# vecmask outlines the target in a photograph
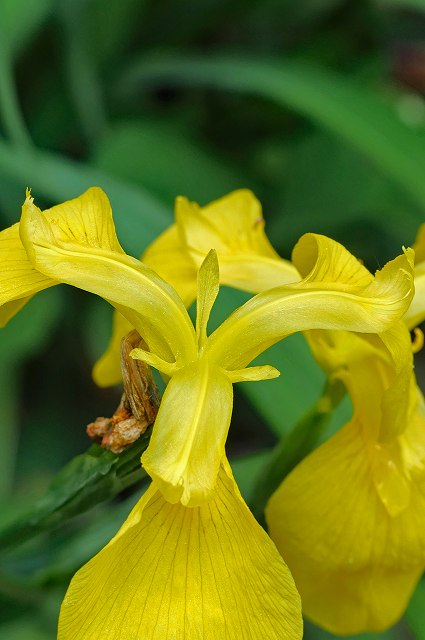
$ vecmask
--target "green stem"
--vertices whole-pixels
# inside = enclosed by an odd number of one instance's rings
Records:
[[[345,389],[341,382],[337,381],[332,384],[328,382],[321,397],[313,406],[296,424],[293,429],[280,440],[267,462],[267,466],[253,490],[251,502],[251,510],[258,521],[264,526],[264,510],[270,496],[276,490],[283,480],[301,460],[317,446],[325,429],[328,425],[332,416],[332,412],[342,400],[345,394]]]
[[[28,147],[32,145],[21,111],[14,81],[12,61],[3,38],[0,41],[0,113],[4,128],[11,141],[18,147]]]

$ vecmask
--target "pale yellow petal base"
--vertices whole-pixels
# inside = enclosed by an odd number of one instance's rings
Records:
[[[71,583],[61,609],[58,640],[299,640],[302,636],[302,624],[299,599],[291,575],[271,541],[255,520],[240,496],[234,481],[222,467],[219,475],[216,495],[211,501],[199,507],[189,508],[166,502],[153,483],[113,540],[75,575]]]

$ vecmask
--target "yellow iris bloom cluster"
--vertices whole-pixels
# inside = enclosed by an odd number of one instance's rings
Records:
[[[75,575],[62,605],[58,640],[180,640],[299,639],[302,635],[300,592],[305,615],[338,634],[386,628],[400,616],[425,564],[425,441],[423,401],[414,378],[410,337],[408,329],[425,316],[425,305],[413,294],[413,251],[407,250],[373,276],[343,246],[321,235],[305,234],[295,247],[291,263],[280,258],[266,238],[260,205],[250,191],[238,191],[203,208],[182,198],[177,199],[176,222],[152,244],[140,261],[125,254],[116,237],[109,201],[100,189],[92,188],[78,198],[41,212],[27,193],[20,223],[0,233],[0,323],[6,323],[36,292],[59,283],[69,284],[106,298],[117,310],[110,347],[94,368],[95,381],[105,386],[119,381],[118,347],[122,336],[135,327],[148,345],[148,350],[135,349],[131,354],[161,371],[168,381],[148,447],[141,461],[153,482],[112,541]],[[271,345],[297,331],[305,332],[314,354],[331,379],[341,379],[353,399],[354,415],[350,422],[294,469],[271,498],[266,512],[271,535],[281,554],[253,517],[237,489],[224,449],[231,417],[233,382],[273,378],[279,373],[271,366],[249,367],[250,362]],[[221,282],[256,294],[208,336],[208,319]],[[196,327],[192,323],[185,308],[197,299]],[[418,292],[425,279],[417,265]]]

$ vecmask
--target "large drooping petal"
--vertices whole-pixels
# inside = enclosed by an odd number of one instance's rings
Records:
[[[403,322],[399,321],[379,336],[330,331],[311,331],[307,336],[316,358],[331,378],[339,378],[346,386],[352,401],[354,414],[350,422],[330,440],[303,461],[283,482],[271,499],[266,512],[271,534],[294,574],[302,598],[305,613],[319,624],[339,635],[386,629],[400,617],[415,585],[425,566],[425,414],[423,398],[414,378],[410,336]]]
[[[425,453],[424,432],[425,426],[423,400],[419,396],[416,411],[410,421],[409,432],[404,438],[406,479],[410,481],[411,489],[408,504],[395,515],[391,515],[377,492],[374,479],[375,447],[364,435],[364,427],[356,417],[327,442],[300,463],[284,481],[272,497],[266,511],[270,534],[291,569],[302,598],[304,613],[318,624],[339,635],[383,630],[395,623],[404,611],[413,590],[425,567]]]
[[[293,257],[296,267],[304,278],[301,282],[275,288],[257,295],[233,313],[209,338],[206,348],[210,359],[229,369],[243,367],[268,347],[293,332],[311,329],[334,329],[361,332],[382,332],[403,315],[408,307],[413,294],[412,262],[410,252],[398,257],[389,263],[373,277],[342,245],[326,237],[306,233],[295,247]]]
[[[301,640],[302,624],[299,598],[289,571],[270,540],[252,516],[239,493],[226,465],[220,472],[214,498],[200,507],[189,508],[167,502],[153,483],[120,530],[107,546],[74,576],[63,603],[59,623],[58,640],[259,640]]]
[[[30,261],[37,270],[52,278],[78,287],[101,296],[117,307],[143,335],[150,348],[163,358],[182,362],[189,361],[196,355],[196,341],[193,327],[182,302],[174,290],[153,271],[137,260],[126,255],[121,248],[116,237],[109,201],[100,188],[91,188],[78,198],[52,208],[42,213],[29,197],[25,202],[20,225],[20,235]]]
[[[250,190],[237,190],[203,207],[182,197],[176,199],[176,222],[178,227],[180,241],[184,244],[183,248],[198,268],[210,250],[215,248],[219,259],[221,283],[251,292],[258,292],[282,284],[299,281],[299,275],[296,269],[289,261],[281,259],[271,245],[264,231],[264,221],[260,203]]]
[[[206,359],[191,364],[175,373],[168,384],[162,399],[149,445],[142,457],[142,463],[147,472],[157,483],[167,500],[174,503],[180,501],[185,505],[195,506],[211,498],[215,490],[217,474],[224,454],[225,443],[230,422],[233,402],[232,383],[219,367],[211,367]]]
[[[59,283],[57,281],[37,271],[32,265],[22,244],[19,234],[19,222],[0,232],[0,327],[4,326],[26,303],[35,293]]]

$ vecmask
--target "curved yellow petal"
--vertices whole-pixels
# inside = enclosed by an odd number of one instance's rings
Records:
[[[413,248],[415,255],[415,267],[414,272],[415,290],[415,294],[411,304],[404,318],[405,322],[410,329],[412,329],[425,320],[425,224],[422,224],[419,229],[417,235]]]
[[[141,258],[141,261],[155,271],[167,282],[172,285],[179,294],[186,307],[189,307],[196,298],[196,288],[197,272],[198,268],[188,254],[179,233],[177,226],[173,224],[150,244]]]
[[[376,460],[376,453],[364,437],[363,427],[356,418],[296,467],[271,498],[266,511],[270,535],[287,561],[301,595],[305,615],[321,626],[338,635],[354,634],[369,631],[382,631],[396,622],[403,613],[412,592],[425,567],[425,522],[424,417],[423,410],[412,420],[409,449],[412,455],[420,451],[423,458],[410,467],[411,496],[408,506],[394,516],[390,514],[376,490],[373,467]]]
[[[20,235],[28,255],[34,267],[48,276],[101,296],[117,307],[143,336],[151,349],[165,359],[176,359],[182,362],[190,361],[196,353],[196,342],[193,326],[182,302],[174,290],[153,271],[137,260],[126,255],[122,250],[116,237],[109,201],[100,188],[91,188],[79,197],[42,213],[33,203],[32,199],[28,197],[24,205],[20,227]]]
[[[363,431],[363,436],[371,452],[371,472],[377,493],[390,515],[396,515],[409,505],[411,491],[403,453],[405,438],[416,411],[417,401],[416,382],[413,373],[413,361],[410,335],[403,322],[399,321],[392,326],[390,330],[379,335],[363,335],[345,332],[310,331],[307,337],[316,359],[332,379],[338,378],[344,383],[350,395],[355,416]]]
[[[415,293],[411,304],[405,315],[404,320],[409,329],[412,329],[424,321],[425,317],[425,261],[415,265],[414,275]]]
[[[196,298],[196,287],[197,271],[192,261],[184,250],[178,234],[177,225],[173,225],[164,232],[150,245],[142,256],[141,261],[153,270],[177,291],[184,304],[188,308]],[[113,323],[111,339],[105,352],[95,364],[92,375],[97,385],[104,387],[120,384],[121,379],[120,356],[120,346],[122,338],[133,328],[130,322],[114,309]]]
[[[147,472],[158,485],[167,500],[174,503],[180,501],[185,505],[196,506],[211,498],[215,488],[217,475],[224,453],[225,442],[230,422],[233,402],[232,384],[226,375],[217,367],[210,367],[207,360],[199,360],[180,370],[173,375],[164,393],[148,447],[142,456],[142,463]]]
[[[30,262],[19,235],[19,222],[0,232],[0,326],[4,326],[26,303],[34,294],[59,282],[37,271]]]
[[[220,283],[251,292],[258,292],[279,285],[297,281],[301,278],[291,262],[281,259],[271,245],[264,231],[264,221],[260,203],[251,191],[245,189],[235,191],[203,207],[182,197],[176,198],[176,221],[187,252],[198,268],[211,248],[217,251],[220,267]]]
[[[310,233],[306,233],[300,239],[295,246],[292,253],[292,259],[305,283],[309,282],[336,283],[342,288],[346,287],[349,292],[353,287],[362,289],[373,283],[373,276],[344,246],[323,235]]]
[[[222,467],[217,484],[217,490],[211,501],[199,507],[189,508],[167,502],[153,483],[118,533],[107,546],[74,576],[62,605],[57,640],[249,640],[301,640],[302,624],[299,598],[290,573],[269,538],[257,523],[243,501],[232,478]]]
[[[415,264],[418,265],[425,261],[425,224],[422,224],[419,228],[415,241],[412,248],[414,249],[415,253]]]
[[[296,331],[305,331],[309,329],[333,329],[363,332],[382,332],[402,316],[408,307],[413,294],[411,254],[407,253],[390,262],[373,278],[348,251],[338,243],[326,237],[308,233],[299,242],[294,252],[297,267],[304,277],[301,282],[275,288],[257,295],[233,313],[208,339],[205,350],[211,360],[229,369],[245,367],[250,361],[275,342]],[[239,349],[233,349],[236,343]]]
[[[198,348],[201,350],[207,338],[207,326],[211,311],[219,291],[219,270],[217,256],[215,250],[211,250],[207,255],[199,269],[197,282],[198,282],[197,308],[196,315],[196,332],[198,339]]]

